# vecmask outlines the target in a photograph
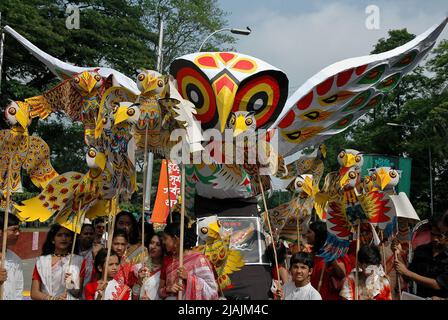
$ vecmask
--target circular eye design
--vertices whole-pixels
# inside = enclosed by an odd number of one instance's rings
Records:
[[[130,107],[127,111],[127,113],[129,116],[133,116],[135,113],[135,109],[131,108]]]
[[[355,179],[357,175],[356,176],[356,172],[352,171],[349,173],[349,178],[351,179]]]
[[[103,118],[102,121],[103,124],[106,124],[108,120],[105,118]]]
[[[93,148],[88,151],[88,156],[92,158],[96,157],[96,153],[97,155],[95,148],[94,150]]]
[[[232,114],[229,121],[232,126],[235,124],[236,120],[236,118],[234,114]]]
[[[163,87],[164,84],[162,80],[158,80],[157,84],[159,87]]]
[[[204,129],[215,127],[218,121],[218,113],[216,109],[216,99],[211,86],[207,79],[200,73],[192,68],[186,67],[178,71],[176,75],[176,78],[178,82],[182,97],[188,100],[194,104],[197,112],[196,117],[198,121],[200,121]]]
[[[244,83],[238,91],[234,102],[233,111],[245,111],[254,112],[257,127],[265,127],[272,123],[281,112],[281,108],[286,100],[286,93],[280,88],[283,88],[282,82],[283,78],[278,77],[278,79],[268,75],[260,76],[251,81]]]
[[[100,81],[101,80],[101,76],[98,74],[97,73],[94,77],[94,78],[96,81]]]
[[[340,157],[338,158],[342,158],[341,159],[345,157],[346,153],[345,151],[341,151],[338,156]]]
[[[392,178],[396,178],[397,176],[397,172],[394,170],[393,170],[389,172],[390,177]]]
[[[143,81],[145,79],[145,75],[143,74],[139,74],[137,78],[139,82],[140,81]]]
[[[16,108],[12,107],[8,108],[8,113],[13,116],[17,113],[17,112]]]
[[[374,174],[371,176],[372,180],[372,181],[376,181],[377,177],[377,176],[378,175]]]
[[[253,119],[251,118],[247,118],[245,121],[246,125],[248,126],[252,125],[253,121]]]
[[[80,82],[80,78],[79,77],[75,77],[74,80],[74,82],[78,84]]]
[[[303,186],[303,182],[299,181],[297,183],[296,181],[296,185],[299,189],[300,188]]]
[[[218,219],[217,222],[218,227],[221,227],[222,225],[220,221]]]
[[[362,159],[361,156],[357,155],[356,157],[355,155],[355,161],[359,163]]]
[[[114,114],[118,111],[119,105],[117,104],[115,104],[112,110],[113,114]]]
[[[206,234],[208,233],[208,228],[206,227],[202,227],[201,229],[201,233],[205,235]]]
[[[372,178],[368,176],[364,178],[366,183],[372,182],[370,181],[373,179],[370,179]]]

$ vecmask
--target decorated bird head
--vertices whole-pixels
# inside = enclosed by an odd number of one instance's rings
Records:
[[[198,221],[198,234],[199,238],[205,241],[215,240],[220,238],[221,226],[221,224],[218,219],[216,215],[213,215],[202,219]]]
[[[32,120],[30,106],[26,102],[16,101],[12,101],[5,107],[5,117],[7,121],[13,128],[17,128],[21,127],[23,130],[27,130],[28,127]]]
[[[104,81],[100,74],[95,70],[90,71],[84,71],[74,76],[71,81],[75,89],[83,95],[87,95],[91,93],[100,88]]]
[[[140,110],[139,108],[140,104],[138,103],[126,102],[120,102],[115,104],[112,111],[112,115],[114,119],[114,125],[117,125],[124,122],[131,124],[137,123],[140,117]]]
[[[369,172],[373,182],[375,186],[376,186],[382,190],[391,189],[398,185],[400,178],[400,171],[394,169],[390,167],[380,167],[378,168],[370,169]]]
[[[254,112],[240,111],[232,112],[229,117],[227,123],[226,128],[233,130],[233,136],[235,137],[243,133],[251,133],[255,132],[256,128],[256,121],[255,117]]]
[[[94,147],[90,147],[87,153],[86,154],[86,162],[89,168],[92,169],[97,169],[104,170],[106,163],[106,159],[107,161],[105,154],[99,151],[98,150],[98,149]]]
[[[358,167],[359,170],[362,167],[363,163],[363,158],[362,153],[356,150],[350,149],[346,149],[341,151],[338,155],[338,162],[342,169],[343,168]]]
[[[350,167],[341,178],[340,177],[339,184],[341,189],[351,189],[356,187],[356,186],[360,181],[360,175],[356,167]]]
[[[178,89],[183,98],[189,100],[195,105],[197,113],[196,117],[201,123],[202,129],[216,128],[223,132],[228,122],[228,118],[232,112],[245,111],[254,113],[257,128],[268,128],[279,116],[286,101],[288,92],[288,80],[286,75],[281,71],[261,60],[247,55],[231,52],[213,52],[207,53],[201,52],[183,56],[174,60],[170,68],[170,72],[177,81]]]
[[[317,186],[314,182],[313,177],[311,174],[304,174],[297,176],[288,187],[288,190],[293,191],[298,194],[301,195],[305,195],[309,197],[314,197],[319,191],[318,184]]]
[[[137,86],[142,95],[150,96],[148,95],[157,95],[164,98],[165,96],[169,95],[169,77],[152,70],[142,70],[137,77]]]

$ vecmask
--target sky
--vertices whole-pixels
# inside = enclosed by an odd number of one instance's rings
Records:
[[[344,1],[331,1],[315,0],[311,1],[295,0],[218,0],[219,5],[227,14],[228,26],[236,28],[251,27],[252,33],[248,36],[236,36],[237,40],[234,46],[237,52],[248,54],[261,59],[282,70],[287,74],[290,82],[290,95],[296,90],[309,78],[324,68],[343,59],[367,55],[371,52],[379,39],[386,37],[389,30],[406,28],[410,32],[416,35],[422,33],[448,15],[448,0],[405,0],[383,1],[348,0]],[[370,29],[366,28],[366,20],[372,21],[372,12],[366,13],[366,8],[372,5],[379,9],[379,29]],[[439,39],[448,39],[448,28],[447,26]]]

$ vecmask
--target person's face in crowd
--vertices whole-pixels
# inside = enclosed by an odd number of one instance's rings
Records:
[[[128,243],[125,238],[121,236],[116,236],[118,237],[114,237],[112,244],[112,250],[117,253],[117,255],[121,258],[124,254],[127,248],[128,244]]]
[[[101,237],[104,234],[105,230],[105,224],[103,223],[98,223],[95,227],[95,231],[97,236]]]
[[[92,247],[94,239],[95,233],[94,235],[94,230],[92,226],[85,226],[79,236],[80,242],[83,248],[88,248]]]
[[[9,226],[7,229],[7,246],[12,246],[16,244],[19,238],[20,234],[20,229],[19,225],[12,225],[14,226]],[[3,226],[1,226],[0,235],[0,244],[3,240]]]
[[[61,228],[56,234],[54,238],[55,251],[64,252],[68,252],[72,243],[72,236],[71,232],[67,229],[65,228]]]
[[[176,252],[177,245],[178,239],[167,234],[164,234],[163,239],[164,244],[167,252],[173,253]]]
[[[431,242],[435,249],[443,250],[444,249],[448,246],[448,235],[446,232],[442,232],[440,228],[438,227],[432,227],[431,230]]]
[[[313,269],[302,263],[294,263],[290,268],[291,275],[292,279],[295,283],[306,284],[309,280],[312,273]]]
[[[130,217],[126,215],[124,215],[120,217],[117,222],[117,228],[123,230],[129,235],[131,234],[132,228],[132,221]]]
[[[313,231],[309,228],[308,228],[305,234],[305,239],[306,237],[307,244],[312,245],[314,245],[315,241],[315,235],[314,231]]]
[[[157,259],[161,257],[162,255],[162,245],[159,236],[155,235],[151,238],[151,241],[149,245],[149,253],[151,258],[153,259]]]
[[[366,244],[367,245],[371,243],[373,239],[373,235],[372,230],[369,224],[362,224],[360,228],[360,235],[361,245],[362,245]]]
[[[111,255],[109,258],[109,260],[107,270],[107,278],[109,279],[113,279],[117,272],[118,272],[120,264],[119,261],[119,257],[116,255]],[[104,263],[104,268],[100,270],[102,273],[106,265],[106,263]]]

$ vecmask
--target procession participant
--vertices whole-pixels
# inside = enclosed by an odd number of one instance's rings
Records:
[[[117,282],[124,284],[131,288],[133,288],[138,282],[138,276],[134,272],[134,263],[128,260],[126,255],[126,251],[129,246],[128,243],[128,234],[125,229],[119,229],[114,232],[112,239],[112,244],[111,248],[117,255],[120,259],[120,265],[117,272],[114,277]]]
[[[347,254],[329,263],[325,263],[323,258],[317,256],[326,241],[327,235],[326,223],[321,221],[315,221],[309,225],[309,227],[305,235],[307,242],[313,246],[312,250],[314,266],[311,276],[311,285],[318,290],[323,300],[339,300],[339,293],[342,286],[342,281],[349,273],[352,268],[350,258]]]
[[[115,230],[125,230],[128,235],[129,244],[125,254],[126,256],[126,260],[134,263],[138,263],[143,261],[148,257],[146,248],[142,247],[141,241],[139,241],[139,227],[137,221],[132,213],[126,211],[122,211],[116,215],[116,223]]]
[[[158,293],[162,265],[165,254],[165,250],[163,242],[163,233],[155,233],[151,238],[148,246],[149,252],[149,256],[148,261],[144,267],[139,263],[134,270],[138,270],[139,282],[141,282],[141,289],[139,295],[139,299],[144,300],[160,300]]]
[[[280,275],[281,286],[285,284],[289,281],[289,275],[288,271],[286,267],[286,263],[287,249],[283,243],[280,240],[277,244],[276,249],[278,265],[278,268]],[[277,269],[275,266],[275,260],[272,242],[266,249],[266,255],[268,259],[271,263],[272,277],[273,279],[278,281],[279,277],[277,274]]]
[[[82,293],[82,299],[84,299],[84,291],[82,290],[90,281],[95,280],[94,267],[94,258],[99,249],[101,249],[101,244],[94,245],[94,241],[95,235],[94,227],[90,224],[83,224],[81,228],[80,233],[78,240],[77,246],[79,255],[84,258],[83,262],[81,266],[80,275],[80,282],[82,285],[81,291]]]
[[[42,255],[37,258],[32,278],[31,297],[34,300],[70,300],[77,299],[81,295],[79,274],[83,258],[75,254],[70,258],[70,252],[72,245],[74,234],[69,230],[57,224],[51,226],[42,249]]]
[[[106,230],[106,225],[104,219],[105,218],[96,218],[93,222],[93,223],[95,230],[95,239],[93,243],[103,245],[101,246],[106,247],[108,233],[104,230]]]
[[[412,261],[408,268],[399,260],[395,260],[395,267],[398,273],[407,279],[416,282],[417,286],[417,295],[421,297],[427,298],[435,296],[444,298],[448,297],[448,232],[442,232],[443,226],[442,215],[434,215],[431,220],[431,243],[419,246],[415,249]],[[400,245],[397,245],[394,249],[401,251]]]
[[[131,300],[131,289],[123,283],[119,282],[114,279],[118,271],[120,264],[120,257],[112,250],[109,257],[107,271],[106,282],[103,281],[103,272],[105,271],[106,267],[107,249],[101,249],[96,256],[94,264],[97,275],[99,280],[91,282],[85,287],[84,294],[87,300]]]
[[[356,285],[356,269],[353,269],[352,271],[344,280],[340,294],[343,299],[348,300],[391,300],[392,298],[390,285],[382,266],[381,261],[381,255],[377,246],[373,245],[362,245],[358,252],[358,298],[355,299]]]
[[[3,300],[22,300],[23,296],[23,287],[24,283],[23,276],[23,267],[21,259],[12,251],[7,248],[15,245],[20,235],[19,219],[11,213],[8,218],[8,225],[6,237],[7,237],[7,244],[6,255],[3,256],[1,245],[0,246],[0,258],[2,259],[6,256],[5,268],[0,268],[0,283],[3,287]],[[0,243],[3,243],[3,231],[4,219],[5,217],[3,211],[0,214]]]
[[[311,285],[310,278],[313,272],[313,258],[310,253],[302,252],[294,254],[291,258],[290,263],[291,281],[287,282],[276,296],[277,300],[279,298],[286,300],[322,300],[322,298],[318,291]]]
[[[196,244],[196,237],[193,233],[192,229],[185,228],[184,239],[184,244],[180,244],[180,222],[174,222],[167,225],[164,230],[163,241],[169,256],[165,257],[163,263],[160,276],[159,295],[162,299],[173,300],[177,299],[178,292],[183,291],[183,300],[214,300],[218,299],[218,286],[214,274],[212,265],[204,255],[190,250]],[[178,259],[179,251],[183,248],[183,266],[180,268]],[[179,279],[183,281],[179,285]]]
[[[113,235],[112,240],[112,245],[111,249],[117,254],[123,263],[126,259],[125,255],[128,247],[129,242],[129,238],[127,232],[124,230],[116,230]]]

